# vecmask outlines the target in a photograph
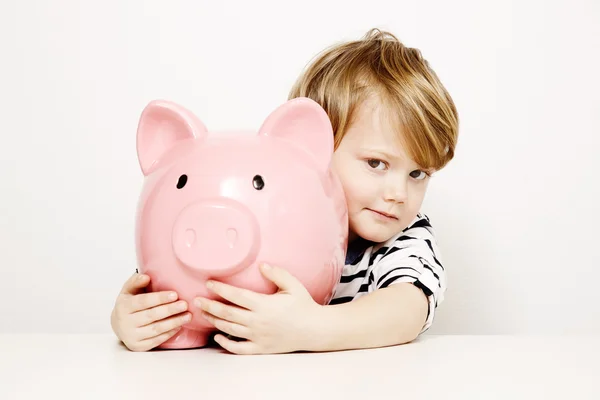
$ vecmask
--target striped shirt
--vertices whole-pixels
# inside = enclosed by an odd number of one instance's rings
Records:
[[[437,306],[443,301],[447,283],[445,270],[440,261],[440,251],[436,243],[433,230],[428,217],[420,212],[408,227],[384,243],[374,243],[359,239],[351,243],[348,249],[345,265],[340,281],[336,287],[334,295],[329,304],[339,304],[348,302],[381,288],[400,283],[411,283],[421,289],[427,297],[429,305],[427,319],[420,333],[427,330],[432,324]]]

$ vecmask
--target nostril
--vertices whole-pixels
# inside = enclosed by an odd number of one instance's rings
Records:
[[[196,234],[194,230],[192,229],[187,229],[185,233],[185,242],[187,246],[187,247],[191,247],[195,244],[196,240]]]
[[[231,228],[227,230],[226,235],[227,243],[230,248],[232,248],[236,245],[235,244],[237,237],[237,232],[235,229]]]

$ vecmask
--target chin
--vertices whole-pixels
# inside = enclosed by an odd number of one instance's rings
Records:
[[[353,230],[356,234],[358,236],[366,240],[378,243],[384,242],[388,240],[398,232],[388,229],[383,228],[380,226],[360,226],[358,223]]]

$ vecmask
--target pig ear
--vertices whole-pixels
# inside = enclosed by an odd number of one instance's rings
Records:
[[[287,140],[307,150],[315,159],[322,171],[328,170],[334,148],[333,131],[329,117],[320,105],[311,99],[307,98],[295,98],[284,103],[269,115],[260,128],[259,135],[275,137]]]
[[[174,103],[163,100],[156,100],[149,103],[142,112],[137,129],[137,153],[140,166],[144,175],[148,175],[162,156],[176,144],[183,140],[206,137],[207,130],[204,124],[190,111]]]

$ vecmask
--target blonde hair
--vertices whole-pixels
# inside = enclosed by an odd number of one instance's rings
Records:
[[[370,95],[376,94],[383,100],[398,120],[408,155],[422,168],[440,170],[453,158],[458,135],[458,115],[454,102],[419,50],[407,47],[391,33],[371,28],[361,40],[338,43],[318,54],[294,84],[288,98],[308,97],[320,104],[327,113],[333,125],[335,148],[338,147],[358,108]]]

